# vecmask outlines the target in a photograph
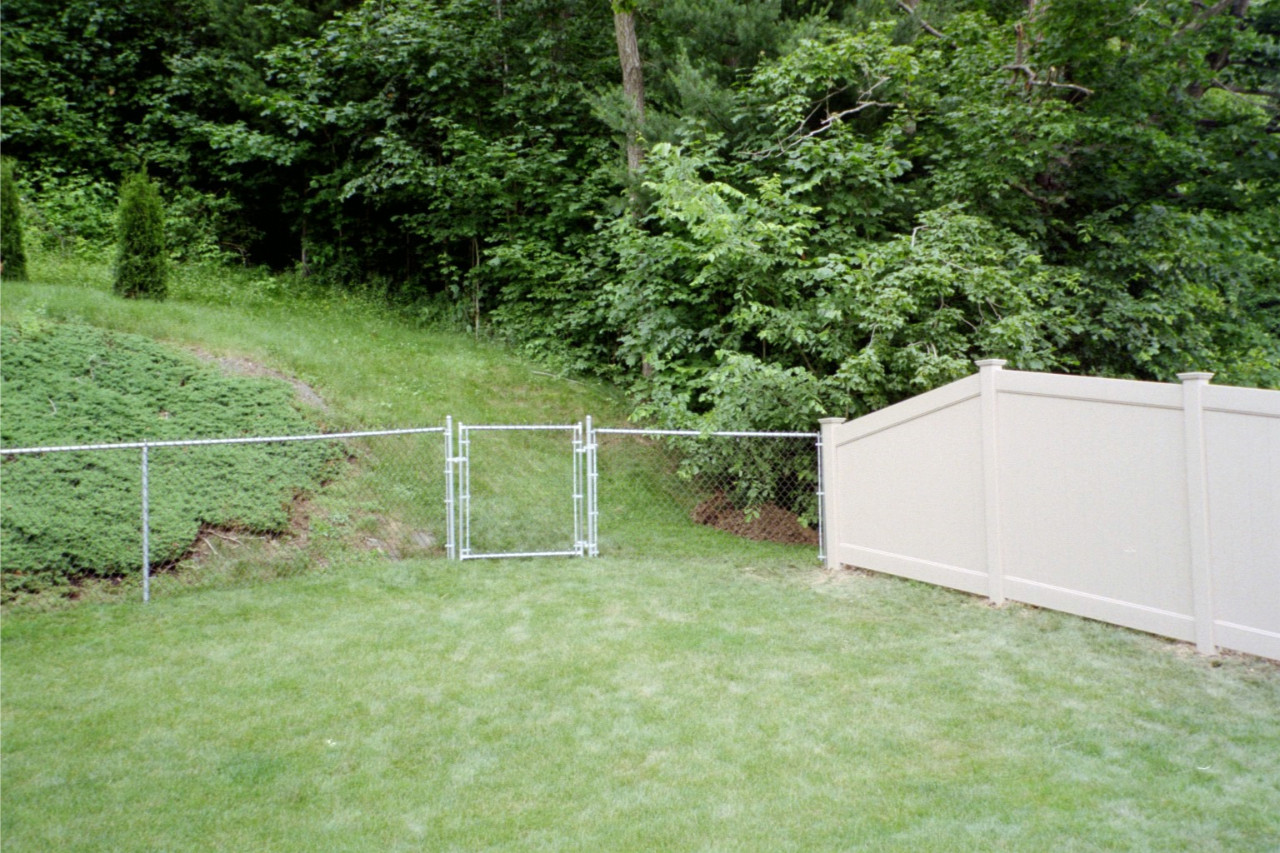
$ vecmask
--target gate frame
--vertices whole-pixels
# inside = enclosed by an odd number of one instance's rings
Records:
[[[449,510],[447,514],[456,526],[456,532],[451,538],[457,543],[456,556],[458,560],[516,558],[554,556],[597,556],[599,551],[595,541],[596,523],[594,436],[587,438],[591,433],[591,419],[587,416],[585,430],[583,423],[538,425],[458,424],[457,456],[449,451],[447,483]],[[471,435],[472,431],[491,432],[540,432],[567,431],[571,433],[573,471],[571,489],[573,512],[573,548],[564,550],[494,552],[474,552],[471,546]],[[456,515],[455,521],[453,492],[456,479],[457,486]]]

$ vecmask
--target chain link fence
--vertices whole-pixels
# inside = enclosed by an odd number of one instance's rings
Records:
[[[149,598],[150,573],[185,562],[314,562],[340,547],[379,552],[395,557],[442,555],[446,552],[444,427],[321,435],[127,443],[0,450],[0,560],[3,600],[55,589],[74,595],[77,584],[94,579],[117,581],[141,574],[143,599]]]
[[[707,549],[726,546],[726,540],[707,533],[718,531],[753,540],[820,548],[818,468],[818,434],[804,433],[719,432],[713,433],[602,428],[595,431],[596,441],[599,548],[602,553],[632,553],[638,549],[669,550],[680,547],[681,541]]]
[[[582,424],[539,426],[461,425],[323,435],[199,440],[0,450],[0,546],[4,600],[57,587],[70,591],[86,578],[119,579],[141,575],[145,600],[152,572],[183,564],[251,564],[287,560],[305,566],[356,550],[396,559],[427,557],[473,558],[548,554],[607,555],[714,553],[734,548],[735,536],[821,549],[817,433],[709,433],[594,428],[589,418]]]

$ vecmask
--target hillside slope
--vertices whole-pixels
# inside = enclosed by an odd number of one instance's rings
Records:
[[[254,298],[249,292],[238,306],[177,299],[162,303],[119,299],[100,287],[6,283],[3,296],[4,447],[304,434],[350,430],[442,426],[448,414],[468,423],[574,423],[589,414],[606,421],[624,419],[620,398],[601,386],[563,378],[522,361],[496,345],[452,332],[425,329],[375,304],[354,297]],[[150,457],[150,564],[157,570],[178,565],[260,575],[322,565],[344,548],[400,557],[443,554],[445,531],[443,445],[439,433],[357,441],[152,450]],[[5,462],[4,519],[4,601],[49,592],[76,598],[101,578],[130,587],[141,573],[139,462],[137,450],[10,457]],[[556,470],[564,455],[556,447],[508,449],[494,459],[498,469]],[[294,388],[273,379],[221,376],[226,372],[292,379]]]

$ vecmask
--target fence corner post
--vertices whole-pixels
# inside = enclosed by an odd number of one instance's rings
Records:
[[[838,561],[833,552],[833,543],[838,520],[837,503],[838,485],[836,477],[836,451],[835,430],[837,426],[846,422],[846,418],[836,417],[819,418],[820,426],[818,460],[819,544],[820,552],[819,559],[828,570],[838,568]]]
[[[1203,392],[1214,374],[1207,372],[1188,372],[1176,374],[1182,383],[1185,467],[1188,504],[1189,555],[1195,635],[1197,650],[1204,654],[1215,654],[1217,650],[1214,627],[1212,592],[1212,563],[1203,418]]]
[[[988,598],[996,605],[1004,604],[1004,598],[999,477],[998,410],[998,379],[1006,361],[1002,359],[985,359],[976,361],[980,374],[984,510],[986,550],[986,567],[988,578]]]

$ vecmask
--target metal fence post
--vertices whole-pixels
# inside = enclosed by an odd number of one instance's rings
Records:
[[[575,549],[578,556],[585,556],[588,551],[586,540],[584,503],[585,493],[585,442],[583,436],[583,426],[581,422],[574,426],[572,442],[573,452],[572,497],[573,504]]]
[[[825,503],[823,461],[823,437],[820,430],[815,441],[815,446],[817,472],[816,493],[818,525],[818,563],[825,567],[826,563],[826,532],[824,521]]]
[[[586,426],[586,486],[587,556],[598,556],[598,502],[597,492],[598,480],[596,435],[591,415],[587,415],[585,420]]]
[[[458,530],[458,556],[459,560],[468,558],[471,552],[470,509],[470,472],[469,459],[470,441],[468,427],[460,422],[458,426],[457,466],[458,492],[457,518]]]
[[[149,540],[149,452],[148,443],[143,441],[141,451],[141,455],[142,541],[143,603],[149,602],[150,571]]]
[[[455,502],[453,436],[452,416],[446,416],[445,423],[444,443],[445,447],[445,481],[446,493],[445,497],[446,519],[446,558],[452,560],[457,558],[457,548],[455,534]]]

